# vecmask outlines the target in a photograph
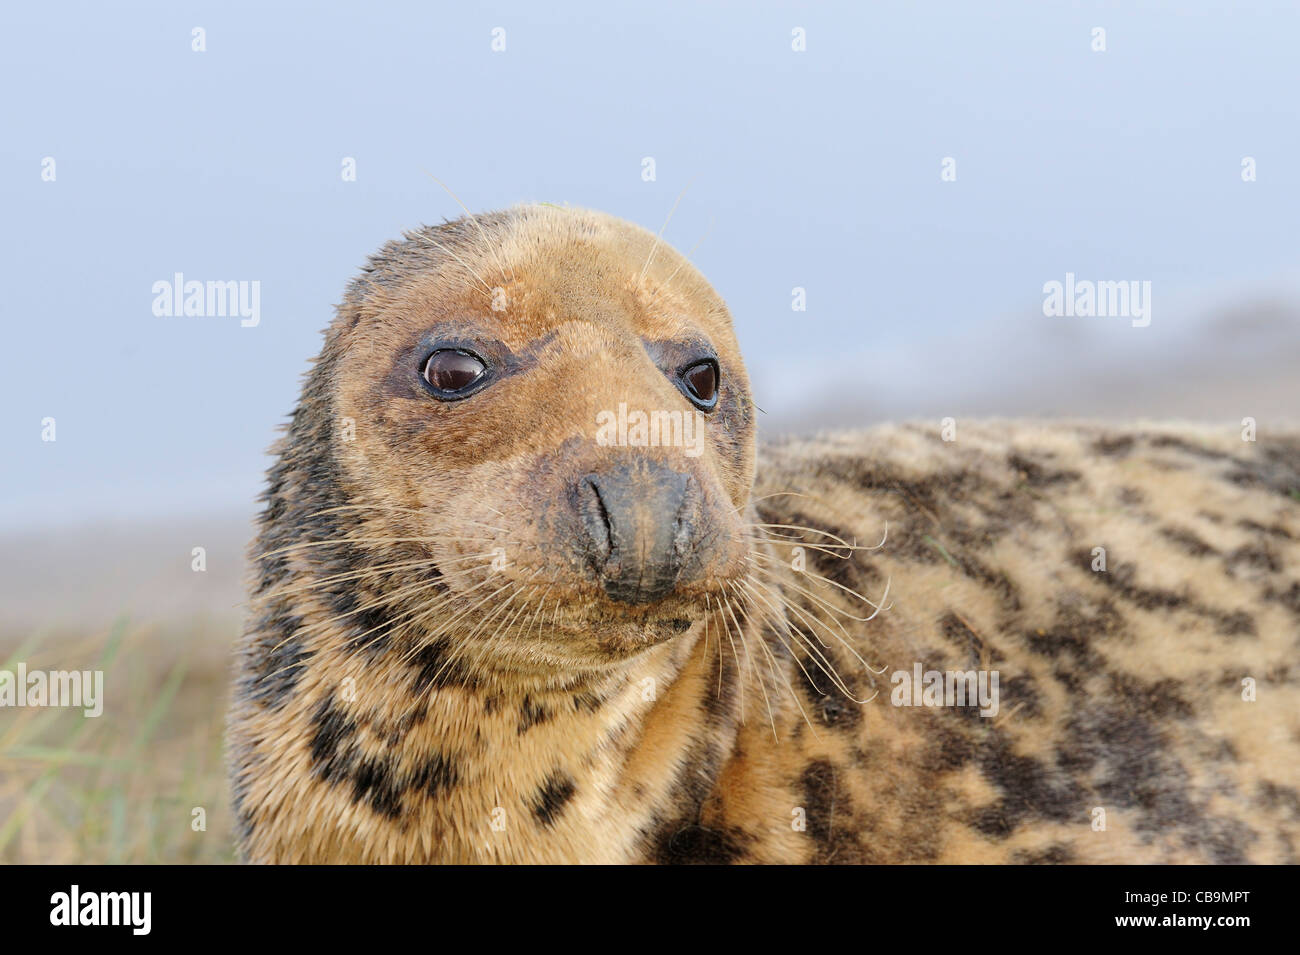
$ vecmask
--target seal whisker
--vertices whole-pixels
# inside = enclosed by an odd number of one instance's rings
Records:
[[[507,606],[513,598],[513,594],[507,600],[495,607],[484,616],[479,621],[465,638],[458,641],[452,652],[430,679],[431,685],[438,686],[438,680],[454,661],[458,659],[469,646],[473,635]],[[457,622],[484,604],[494,599],[517,582],[509,581],[471,606],[465,608],[439,626],[438,635],[442,637],[450,636],[451,625]],[[420,646],[415,646],[403,657],[402,662],[407,662],[408,658],[419,652]]]
[[[789,677],[777,663],[775,656],[760,636],[760,644],[767,655],[773,677],[783,683],[796,707],[816,739],[820,739],[820,735],[805,710]],[[777,630],[770,630],[802,672],[811,685],[816,685],[795,651],[785,640]],[[766,600],[768,611],[765,616],[788,629],[788,622],[781,608],[774,606]],[[747,581],[742,579],[735,582],[737,587],[744,587],[750,591],[749,600],[752,606],[755,599],[763,595]],[[764,609],[758,607],[761,614]]]
[[[809,627],[810,633],[819,634],[818,626],[825,628],[825,632],[831,637],[840,642],[866,668],[874,673],[882,673],[884,669],[876,670],[867,663],[849,641],[847,632],[839,622],[832,617],[829,621],[818,616],[812,607],[807,614],[796,602],[787,601],[786,605],[788,609],[797,615]],[[823,648],[829,649],[830,645],[818,636]],[[787,584],[790,582],[782,580],[780,584]],[[832,626],[841,632],[836,633]]]
[[[507,278],[507,270],[497,253],[486,232],[477,218],[452,190],[438,178],[425,170],[426,174],[443,188],[464,211],[468,219],[475,225],[483,239],[486,249],[491,253],[499,268],[503,279]],[[513,281],[515,277],[512,271],[508,278]]]
[[[537,588],[525,582],[516,594],[522,590],[524,586],[528,586],[528,594],[524,598],[515,614],[499,623],[492,635],[485,640],[478,656],[471,665],[471,669],[477,669],[499,638],[504,636],[511,626],[527,612],[531,598]],[[538,568],[530,580],[535,578],[542,568]],[[464,641],[468,644],[469,640]]]
[[[311,512],[303,516],[303,520],[310,520],[316,517],[325,515],[358,511],[375,511],[385,513],[407,513],[421,515],[428,513],[428,508],[399,505],[385,505],[369,503],[359,503],[344,505],[336,505]],[[507,533],[509,529],[489,524],[475,518],[461,517],[459,522]]]
[[[686,254],[677,266],[662,283],[651,298],[647,307],[651,307],[655,305],[660,297],[671,285],[672,280],[682,268],[687,266],[691,258],[699,247],[712,231],[715,224],[715,217],[710,216],[709,226],[706,230]]]
[[[816,640],[792,624],[784,614],[773,614],[782,624],[787,634],[808,651],[811,661],[830,679],[832,684],[843,694],[856,702],[863,702],[856,699],[847,683],[839,673],[834,661],[827,656]],[[781,600],[784,608],[791,609],[782,595],[771,587],[758,581],[746,581],[746,585],[755,588],[756,595],[764,591]],[[798,655],[792,651],[792,655],[812,686],[820,692],[820,687],[800,661]]]
[[[475,567],[453,573],[415,582],[361,604],[347,611],[339,613],[322,621],[300,629],[295,634],[299,636],[315,633],[328,628],[339,622],[359,613],[384,607],[398,607],[410,598],[437,588],[448,581],[482,570]]]
[[[438,544],[445,543],[444,539],[429,537],[413,537],[385,538],[346,537],[327,540],[299,542],[253,556],[253,560],[262,560],[269,557],[278,556],[296,551],[329,546],[342,546],[358,544],[382,544],[405,543]],[[483,542],[502,543],[495,538],[478,538],[457,536],[455,540],[461,542]]]
[[[822,651],[816,642],[791,625],[786,615],[781,612],[786,606],[783,596],[773,588],[760,582],[750,581],[739,581],[741,586],[751,590],[755,597],[764,600],[772,611],[772,617],[798,645],[806,648],[811,659],[819,670],[826,674],[835,686],[847,695],[851,696],[849,689],[838,672],[833,662]],[[785,644],[797,664],[804,673],[812,686],[820,692],[817,682],[804,666],[798,655],[789,644]],[[782,601],[778,604],[772,601],[772,596]],[[778,632],[776,636],[784,642]]]
[[[482,641],[479,655],[466,671],[463,682],[467,684],[470,673],[477,668],[503,626],[507,626],[517,617],[518,609],[514,615],[506,615],[514,601],[528,586],[528,581],[518,582],[516,589],[509,594],[506,599],[484,616],[474,628],[459,641],[458,645],[444,665],[444,669],[455,660],[468,653],[469,649],[475,645],[475,636],[499,614],[504,615],[492,635]],[[520,610],[527,605],[520,604]]]
[[[760,674],[756,680],[764,699],[769,716],[769,721],[774,741],[779,743],[780,739],[776,724],[776,720],[766,688],[766,682]],[[770,650],[760,633],[755,640],[767,656],[769,668],[774,681],[778,681],[774,659]],[[743,616],[745,607],[752,606],[752,600],[732,585],[727,586],[740,604],[743,599],[742,610]],[[746,655],[750,656],[750,651],[746,645]],[[742,642],[744,642],[743,631],[742,632]]]
[[[389,600],[379,600],[306,627],[298,628],[273,648],[273,652],[280,649],[291,641],[301,639],[329,629],[345,618],[355,613],[388,605]],[[350,645],[356,645],[365,637],[380,630],[389,631],[400,621],[415,611],[412,610],[394,617],[387,618],[381,623],[348,640]],[[416,593],[426,591],[437,586],[440,581],[436,579],[431,581],[424,582],[414,587]],[[401,592],[410,596],[415,595],[407,592],[414,588],[408,588]],[[376,637],[364,646],[369,646],[380,638]],[[282,668],[268,675],[274,675],[282,672]],[[440,601],[434,601],[435,605]]]
[[[851,552],[861,549],[870,549],[846,541],[837,535],[817,529],[800,525],[780,524],[769,524],[751,523],[750,527],[757,529],[762,533],[771,530],[792,530],[819,534],[835,542],[835,545],[823,545]],[[805,538],[773,534],[772,536],[781,540],[805,540]]]
[[[417,605],[397,615],[353,638],[351,644],[357,644],[363,638],[373,633],[377,634],[368,643],[358,646],[358,649],[366,649],[378,642],[382,638],[393,633],[399,623],[404,623],[402,633],[409,634],[433,612],[453,605],[489,582],[490,578],[462,592],[452,592],[440,596],[425,606]],[[404,653],[399,659],[399,663],[409,662],[408,654]]]
[[[394,575],[394,571],[431,567],[436,570],[445,578],[447,575],[441,573],[441,568],[474,560],[481,561],[494,556],[494,552],[489,551],[457,558],[446,559],[434,558],[423,558],[415,560],[384,563],[358,571],[344,572],[293,584],[260,593],[259,595],[268,599],[305,593],[321,588],[330,584],[372,579],[383,580]]]
[[[428,244],[447,254],[460,264],[469,275],[482,286],[489,295],[493,294],[492,286],[485,280],[452,249],[437,242],[421,231],[414,231],[407,234],[412,237]]]
[[[831,604],[827,598],[817,595],[787,579],[785,575],[776,574],[775,568],[754,564],[754,572],[766,578],[780,580],[783,585],[789,586],[829,613],[836,614],[857,622],[870,622],[880,613],[891,608],[893,604],[887,604],[888,593],[892,582],[892,576],[887,579],[879,604],[829,579],[802,570],[800,574],[833,586],[851,595],[874,608],[871,613],[864,617],[852,614]],[[847,636],[847,631],[835,620],[837,628]],[[746,559],[755,556],[751,554]]]
[[[785,581],[794,590],[803,594],[831,613],[859,622],[870,621],[879,611],[880,605],[855,591],[821,575],[804,570],[797,573],[820,583],[830,585],[875,609],[870,616],[858,616],[848,611],[830,604],[825,598],[791,581]],[[778,576],[772,566],[757,562],[765,555],[750,553],[745,558],[753,567],[755,572],[771,577]],[[788,565],[778,559],[777,566],[783,568]]]
[[[673,204],[651,247],[637,280],[639,284],[644,278],[667,226],[671,220],[680,202],[692,184],[689,181],[679,194]]]
[[[722,598],[726,611],[736,626],[736,635],[745,651],[745,656],[748,672],[753,673],[754,669],[752,656],[744,635],[744,629],[737,619],[729,600],[724,591]],[[761,679],[758,680],[765,702],[767,701],[767,695]],[[770,702],[768,702],[769,715],[771,714],[770,707]],[[738,669],[740,667],[739,658],[737,660]],[[742,723],[743,721],[743,705],[742,707]]]
[[[827,609],[831,609],[852,619],[863,621],[872,619],[880,610],[884,597],[881,598],[881,603],[874,601],[862,594],[819,573],[804,568],[798,571],[799,575],[813,581],[818,585],[832,587],[853,598],[873,608],[876,612],[864,618],[858,617],[828,605]],[[745,558],[751,561],[763,561],[761,565],[756,565],[756,569],[760,569],[771,576],[778,568],[784,570],[788,565],[786,561],[752,550]]]
[[[718,612],[721,619],[723,632],[726,636],[731,648],[737,671],[737,681],[739,701],[739,712],[741,724],[745,722],[744,689],[743,670],[733,636],[724,614],[721,599],[721,594],[719,594]]]
[[[822,545],[803,541],[802,539],[782,536],[768,537],[758,537],[741,535],[736,538],[737,542],[768,544],[774,548],[782,548],[792,546],[798,546],[840,560],[846,560],[851,559],[851,553],[840,553],[835,549],[835,545]]]

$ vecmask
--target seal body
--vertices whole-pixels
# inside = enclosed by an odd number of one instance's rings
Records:
[[[414,232],[382,249],[349,288],[275,456],[254,554],[250,622],[239,648],[227,747],[242,854],[255,862],[894,862],[1293,861],[1300,816],[1300,695],[1292,672],[1300,604],[1300,439],[1190,428],[959,422],[956,436],[916,425],[756,446],[748,382],[725,304],[688,263],[645,231],[600,214],[533,205]]]

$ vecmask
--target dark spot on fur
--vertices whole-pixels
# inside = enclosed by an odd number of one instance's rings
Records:
[[[1080,479],[1080,473],[1072,470],[1052,470],[1014,451],[1008,458],[1007,462],[1009,467],[1018,474],[1029,487],[1038,488],[1073,482]]]
[[[1068,666],[1056,665],[1051,672],[1053,677],[1060,685],[1073,694],[1081,694],[1084,690],[1084,671]]]
[[[1229,739],[1221,739],[1213,743],[1210,748],[1206,750],[1207,758],[1219,762],[1235,763],[1239,761],[1239,755],[1236,748]]]
[[[1275,783],[1267,780],[1259,781],[1257,789],[1258,797],[1268,809],[1283,809],[1292,820],[1300,821],[1300,793],[1295,788]]]
[[[1033,865],[1058,865],[1071,864],[1075,859],[1074,853],[1068,846],[1061,844],[1055,844],[1041,850],[1018,850],[1014,856],[1016,862],[1020,864]]]
[[[1092,450],[1099,455],[1120,457],[1128,455],[1134,446],[1135,440],[1132,435],[1118,435],[1112,436],[1108,435],[1099,438],[1093,443]]]
[[[381,655],[389,648],[393,635],[391,620],[380,599],[360,585],[357,580],[331,582],[324,593],[335,616],[335,622],[345,636],[342,645],[349,652],[365,651],[372,659]],[[329,570],[321,575],[322,579],[362,568],[374,560],[348,543],[324,549],[329,551]]]
[[[1179,692],[1180,682],[1172,678],[1151,682],[1144,682],[1137,677],[1126,673],[1110,674],[1113,693],[1118,698],[1123,698],[1134,711],[1158,720],[1177,719],[1190,719],[1193,715],[1193,708]]]
[[[1079,633],[1068,630],[1053,629],[1025,633],[1025,640],[1031,650],[1053,659],[1060,658],[1064,653],[1073,656],[1078,663],[1087,667],[1098,660],[1094,652],[1088,644],[1087,638]]]
[[[1002,680],[1000,684],[1000,708],[1007,711],[1014,710],[1017,720],[1040,718],[1043,714],[1040,695],[1034,678],[1026,674]]]
[[[447,643],[441,639],[423,646],[410,657],[410,666],[415,671],[411,688],[414,695],[421,696],[436,688],[459,684],[474,688],[479,683],[454,660],[450,658]]]
[[[1294,540],[1293,536],[1288,529],[1279,523],[1271,525],[1263,525],[1255,521],[1247,519],[1242,519],[1237,522],[1238,527],[1256,534],[1274,536],[1284,540]]]
[[[1270,585],[1263,593],[1264,599],[1278,602],[1292,612],[1296,617],[1300,619],[1300,582],[1293,581],[1288,589],[1284,591],[1276,590]]]
[[[1225,559],[1225,564],[1229,569],[1234,571],[1242,565],[1249,569],[1266,573],[1280,573],[1282,569],[1282,563],[1277,553],[1267,544],[1260,543],[1241,546],[1228,554]]]
[[[271,708],[279,708],[287,701],[305,670],[312,654],[295,634],[302,626],[302,620],[282,607],[277,607],[259,619],[255,629],[256,636],[250,650],[252,677],[244,683],[247,694],[256,701]]]
[[[1201,832],[1185,837],[1184,842],[1194,848],[1202,848],[1208,853],[1213,864],[1220,865],[1242,865],[1248,861],[1244,849],[1259,839],[1257,833],[1241,820],[1219,817],[1211,817],[1204,822]]]
[[[1003,570],[994,571],[977,559],[967,554],[960,554],[955,557],[959,568],[965,575],[979,582],[992,590],[1001,598],[1004,611],[1011,613],[1021,610],[1021,604],[1018,587]]]
[[[1131,562],[1119,563],[1108,572],[1091,572],[1091,554],[1084,550],[1075,550],[1073,559],[1094,578],[1143,610],[1157,612],[1184,610],[1213,621],[1224,636],[1254,636],[1257,632],[1254,619],[1244,610],[1228,611],[1205,606],[1194,600],[1186,593],[1157,588],[1140,586],[1137,582],[1137,565]]]
[[[725,654],[720,639],[713,639],[716,649],[712,656],[709,675],[704,685],[704,696],[703,705],[707,724],[715,729],[725,726],[731,721],[738,708],[737,677],[736,667]]]
[[[1160,529],[1160,533],[1166,538],[1192,557],[1203,557],[1207,555],[1217,553],[1217,550],[1188,529],[1172,527],[1165,527]]]
[[[642,834],[650,857],[661,864],[682,863],[725,864],[739,859],[753,839],[739,827],[714,824],[712,817],[717,807],[716,783],[726,755],[713,738],[704,735],[692,743],[674,778],[673,793],[675,810],[671,817],[656,812],[651,824]]]
[[[1056,615],[1049,627],[1022,632],[1026,645],[1033,651],[1057,661],[1060,667],[1072,666],[1082,673],[1096,672],[1102,665],[1102,659],[1093,648],[1094,641],[1121,636],[1124,631],[1124,618],[1109,599],[1097,598],[1079,591],[1067,591],[1056,598]],[[1076,687],[1080,684],[1071,673],[1070,685]]]
[[[1231,456],[1223,452],[1195,444],[1182,438],[1171,435],[1149,435],[1148,440],[1150,447],[1177,450],[1189,455],[1212,461],[1238,461]]]
[[[436,753],[416,770],[411,779],[412,786],[432,797],[436,797],[442,793],[455,787],[459,781],[459,771],[455,763],[446,754]]]
[[[1083,796],[1065,780],[1061,780],[1036,758],[1015,753],[1006,738],[992,737],[977,758],[977,764],[987,780],[1003,793],[997,803],[978,810],[971,824],[985,835],[999,839],[1009,836],[1022,822],[1042,819],[1059,822],[1083,818],[1086,808],[1082,803]]]
[[[820,863],[855,864],[863,861],[853,820],[852,804],[847,790],[839,785],[839,777],[844,772],[826,759],[809,762],[800,778],[800,787],[803,793],[807,835],[815,845],[813,861]]]
[[[1158,588],[1145,588],[1137,585],[1137,565],[1131,562],[1117,563],[1107,572],[1095,573],[1091,571],[1091,552],[1081,550],[1076,552],[1076,558],[1094,578],[1110,587],[1143,610],[1156,611],[1164,611],[1185,607],[1189,602],[1189,598],[1185,595]]]
[[[934,529],[942,527],[943,543],[953,542],[961,548],[986,549],[1009,533],[1038,524],[1035,498],[1012,487],[994,484],[976,469],[960,469],[917,477],[878,461],[852,457],[833,457],[820,462],[821,474],[877,496],[882,517],[890,517],[889,553],[894,558],[933,565],[946,559],[932,545]],[[788,502],[774,497],[756,505],[765,522],[788,523]]]
[[[517,726],[517,734],[522,735],[534,726],[547,721],[553,717],[553,712],[541,704],[532,700],[530,696],[526,695],[520,708],[520,714]]]
[[[1261,442],[1250,459],[1229,458],[1237,468],[1227,475],[1227,480],[1242,487],[1255,488],[1264,488],[1279,494],[1291,502],[1300,501],[1300,442],[1290,439],[1274,439],[1266,444]]]
[[[828,695],[821,695],[812,701],[824,724],[830,727],[846,731],[854,731],[864,722],[861,707],[840,695]]]
[[[1188,798],[1191,788],[1186,769],[1169,754],[1165,738],[1153,724],[1139,712],[1134,711],[1126,701],[1125,705],[1094,703],[1082,706],[1074,712],[1067,727],[1067,743],[1059,749],[1059,758],[1064,768],[1090,781],[1095,791],[1096,805],[1115,806],[1125,810],[1135,810],[1134,830],[1148,834],[1156,834],[1175,827],[1197,825],[1201,815]]]
[[[1125,486],[1120,488],[1117,493],[1119,502],[1124,506],[1130,508],[1137,508],[1146,504],[1147,500],[1146,496],[1140,489],[1132,487]]]
[[[359,802],[365,799],[376,813],[392,818],[399,816],[401,811],[400,800],[401,791],[396,784],[389,764],[380,758],[360,761],[353,775],[353,800]]]
[[[677,827],[673,826],[661,827],[652,849],[652,857],[656,863],[663,865],[681,864],[730,865],[743,857],[746,845],[752,840],[745,832],[736,827],[712,828],[694,823],[687,823]]]
[[[550,776],[536,794],[530,806],[540,825],[548,828],[552,826],[576,791],[575,781],[565,773],[557,772]]]
[[[311,718],[313,729],[310,751],[311,759],[316,771],[325,780],[331,783],[341,782],[351,774],[353,761],[343,749],[350,749],[350,743],[357,730],[356,722],[333,706],[329,699],[323,699],[314,709]]]
[[[865,589],[882,581],[879,572],[856,553],[845,551],[836,539],[851,545],[856,541],[856,535],[848,529],[821,518],[814,518],[795,508],[788,508],[779,514],[771,510],[762,512],[771,522],[811,528],[819,532],[781,530],[774,533],[802,536],[800,541],[782,542],[776,544],[781,559],[785,559],[786,549],[798,545],[804,546],[806,558],[814,572],[847,589],[865,595]]]
[[[1228,636],[1253,636],[1257,634],[1256,624],[1252,616],[1243,610],[1235,611],[1207,611],[1207,615],[1213,616],[1217,623],[1221,634]]]
[[[951,643],[966,653],[973,665],[979,665],[981,661],[981,651],[985,645],[957,614],[949,609],[939,621],[939,628],[942,635]]]
[[[923,758],[921,765],[924,771],[938,773],[958,770],[974,758],[976,751],[976,744],[967,732],[943,720],[936,720],[934,728],[927,734],[932,744]]]

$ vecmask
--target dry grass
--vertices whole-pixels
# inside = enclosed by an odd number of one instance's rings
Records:
[[[0,863],[224,863],[233,861],[230,812],[222,755],[222,732],[227,691],[230,627],[200,620],[184,631],[171,627],[132,628],[124,619],[100,632],[78,636],[39,634],[22,641],[0,642],[0,667],[13,671],[21,660],[29,669],[104,670],[104,713],[91,719],[75,708],[0,708]],[[206,811],[206,832],[192,828],[195,807]]]

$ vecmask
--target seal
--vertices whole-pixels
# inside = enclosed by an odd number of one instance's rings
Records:
[[[1284,434],[1252,446],[1214,429],[963,423],[958,440],[919,424],[757,446],[750,386],[726,303],[682,256],[649,232],[601,213],[534,204],[415,230],[381,248],[348,288],[274,456],[253,556],[249,625],[239,644],[227,735],[240,854],[251,862],[435,862],[1292,861],[1300,814],[1300,693],[1290,669],[1300,605],[1300,437]]]

